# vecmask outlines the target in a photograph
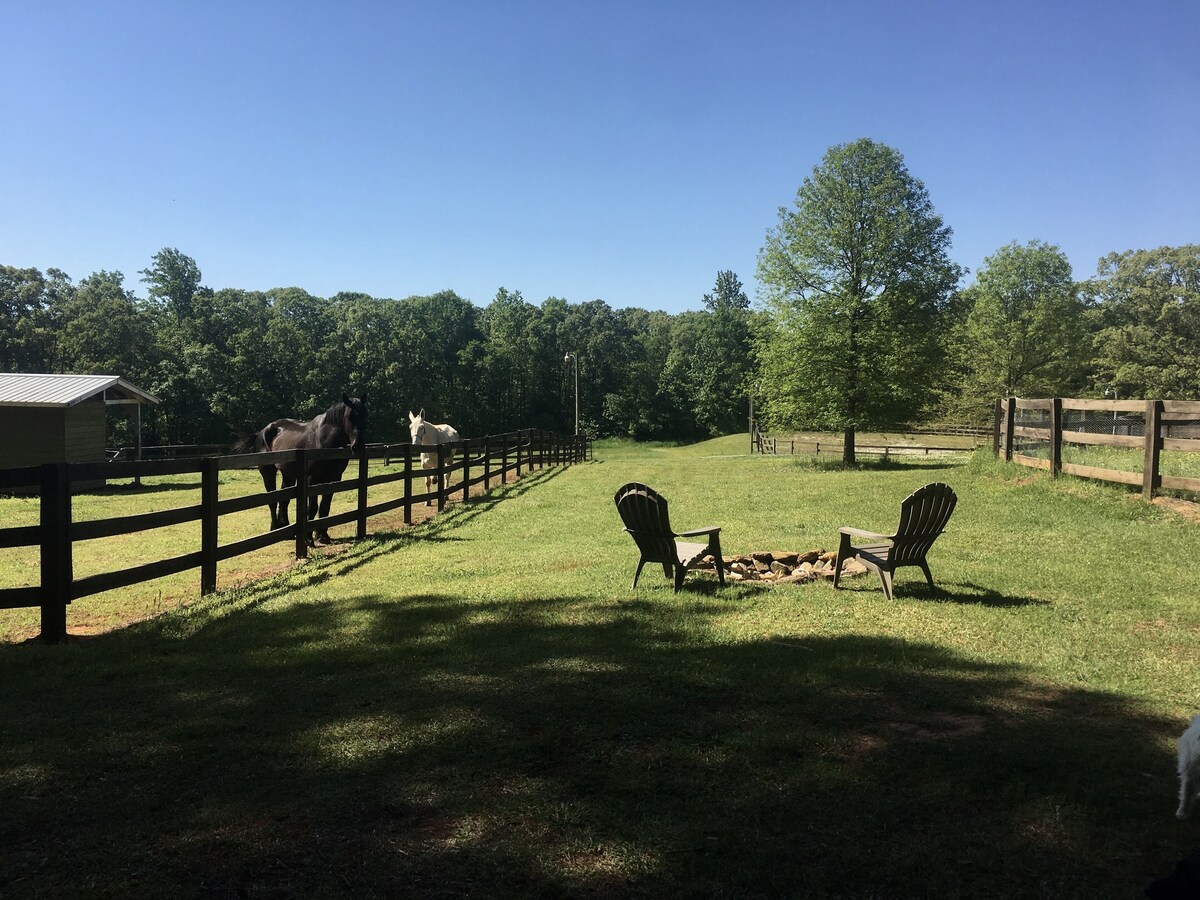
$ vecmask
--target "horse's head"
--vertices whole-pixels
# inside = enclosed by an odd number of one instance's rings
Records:
[[[415,445],[421,445],[433,442],[426,438],[429,431],[432,427],[424,418],[424,410],[423,408],[415,415],[410,411],[409,413],[411,442]]]
[[[361,452],[365,443],[368,415],[365,391],[360,397],[352,398],[347,395],[343,395],[343,404],[345,408],[342,425],[349,439],[352,451],[357,454]]]

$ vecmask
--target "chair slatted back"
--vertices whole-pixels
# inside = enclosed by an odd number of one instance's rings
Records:
[[[667,501],[653,489],[641,483],[630,483],[621,487],[614,496],[614,501],[627,531],[634,539],[644,559],[655,562],[676,562],[674,533],[670,526]]]
[[[931,483],[917,490],[902,502],[900,523],[894,538],[890,557],[896,565],[923,560],[933,543],[943,531],[957,503],[957,496],[949,486],[943,483]]]

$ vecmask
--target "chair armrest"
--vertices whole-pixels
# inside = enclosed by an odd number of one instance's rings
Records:
[[[860,529],[849,527],[841,527],[838,532],[845,535],[858,537],[866,539],[892,540],[894,536],[885,535],[866,531]]]
[[[702,528],[690,530],[678,533],[678,537],[687,537],[704,535],[719,534],[720,530],[720,526],[707,526]]]

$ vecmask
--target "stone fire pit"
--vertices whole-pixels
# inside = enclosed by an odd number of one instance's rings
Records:
[[[726,576],[736,581],[755,581],[769,583],[799,583],[821,579],[833,579],[836,551],[817,550],[799,552],[779,551],[756,551],[746,555],[724,556]],[[841,578],[852,577],[864,574],[869,570],[860,562],[852,558],[843,564]],[[694,567],[699,571],[706,571],[715,576],[715,565],[711,556],[707,556]]]

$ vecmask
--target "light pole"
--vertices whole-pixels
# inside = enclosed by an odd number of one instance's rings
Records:
[[[578,376],[578,361],[575,354],[569,352],[564,355],[564,363],[574,363],[574,389],[575,411],[575,424],[574,433],[577,437],[579,433],[579,399]]]

